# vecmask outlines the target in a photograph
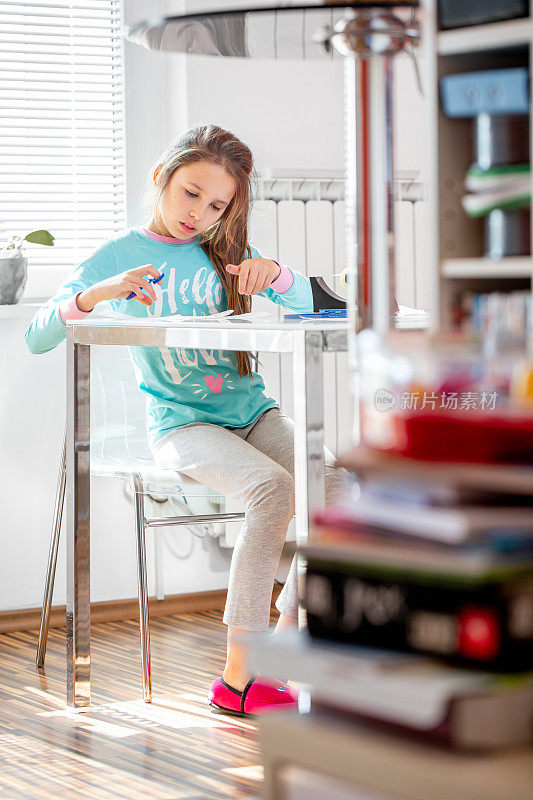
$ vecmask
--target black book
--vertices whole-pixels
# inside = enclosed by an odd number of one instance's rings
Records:
[[[530,564],[515,564],[470,574],[452,569],[448,571],[435,569],[430,566],[358,559],[356,554],[346,561],[346,554],[336,556],[331,548],[309,545],[301,550],[308,563],[304,599],[309,633],[313,637],[364,646],[428,654],[490,670],[515,671],[533,669],[533,570]]]

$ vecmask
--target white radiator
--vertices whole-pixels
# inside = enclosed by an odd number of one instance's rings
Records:
[[[344,200],[314,199],[321,193],[318,187],[310,182],[299,189],[307,188],[309,199],[256,200],[251,221],[250,239],[265,257],[270,257],[307,275],[320,276],[332,276],[345,268],[344,225]],[[326,354],[324,366],[325,436],[327,446],[335,453],[347,448],[351,441],[351,427],[353,416],[351,399],[346,389],[348,381],[347,355]],[[292,360],[289,355],[263,354],[260,358],[267,391],[279,400],[283,413],[293,416],[292,387]],[[260,298],[254,298],[254,307],[259,308],[270,303]]]

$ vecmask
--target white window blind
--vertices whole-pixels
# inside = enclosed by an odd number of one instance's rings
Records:
[[[25,3],[2,1],[0,5],[0,241],[12,233],[21,235],[38,228],[46,228],[56,237],[54,248],[27,245],[30,269],[65,268],[65,274],[90,254],[96,245],[113,235],[125,225],[125,158],[123,112],[123,67],[121,0],[92,0]]]

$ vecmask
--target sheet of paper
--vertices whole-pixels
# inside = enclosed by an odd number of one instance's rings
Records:
[[[396,313],[402,316],[421,316],[419,317],[429,316],[429,313],[424,310],[417,309],[409,307],[399,304],[399,312]]]
[[[188,324],[192,322],[210,323],[223,322],[230,318],[232,322],[242,321],[253,322],[270,318],[277,321],[273,316],[263,311],[254,311],[233,315],[233,309],[228,310],[206,315],[199,315],[195,316],[189,315],[171,314],[152,318],[154,321],[159,320],[163,321],[184,322]],[[130,320],[137,319],[141,321],[147,321],[145,317],[140,318],[135,315],[131,315],[116,311],[107,305],[102,304],[102,307],[98,307],[91,313],[91,317],[121,320]]]
[[[199,316],[172,314],[151,318],[155,320],[166,320],[190,322],[193,321],[214,321],[222,319],[232,314],[232,309],[204,316],[198,315]],[[119,319],[128,320],[137,319],[141,321],[145,321],[147,317],[137,317],[137,315],[124,314],[113,309],[109,306],[95,309],[91,314],[92,318],[96,317],[110,319]]]

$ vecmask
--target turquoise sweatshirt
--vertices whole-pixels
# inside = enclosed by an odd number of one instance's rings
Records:
[[[105,244],[78,267],[72,275],[58,290],[54,297],[39,309],[26,332],[26,341],[31,353],[43,353],[57,346],[66,336],[66,319],[87,316],[78,310],[75,301],[77,294],[98,282],[129,269],[150,263],[165,274],[161,283],[154,285],[157,300],[149,307],[134,300],[113,300],[110,304],[117,311],[137,317],[176,315],[204,316],[227,309],[227,298],[220,280],[209,258],[199,245],[196,237],[186,242],[157,235],[143,229],[131,229],[125,234]],[[231,351],[158,347],[135,347],[130,349],[141,391],[147,395],[147,405],[149,438],[152,445],[175,428],[194,422],[201,422],[234,427],[245,427],[266,410],[278,406],[277,402],[266,394],[263,380],[256,371],[249,377],[239,377],[235,355]],[[259,294],[293,312],[310,312],[314,308],[309,280],[297,271],[282,266],[282,272],[269,288]],[[262,256],[255,248],[251,248],[253,259]]]

